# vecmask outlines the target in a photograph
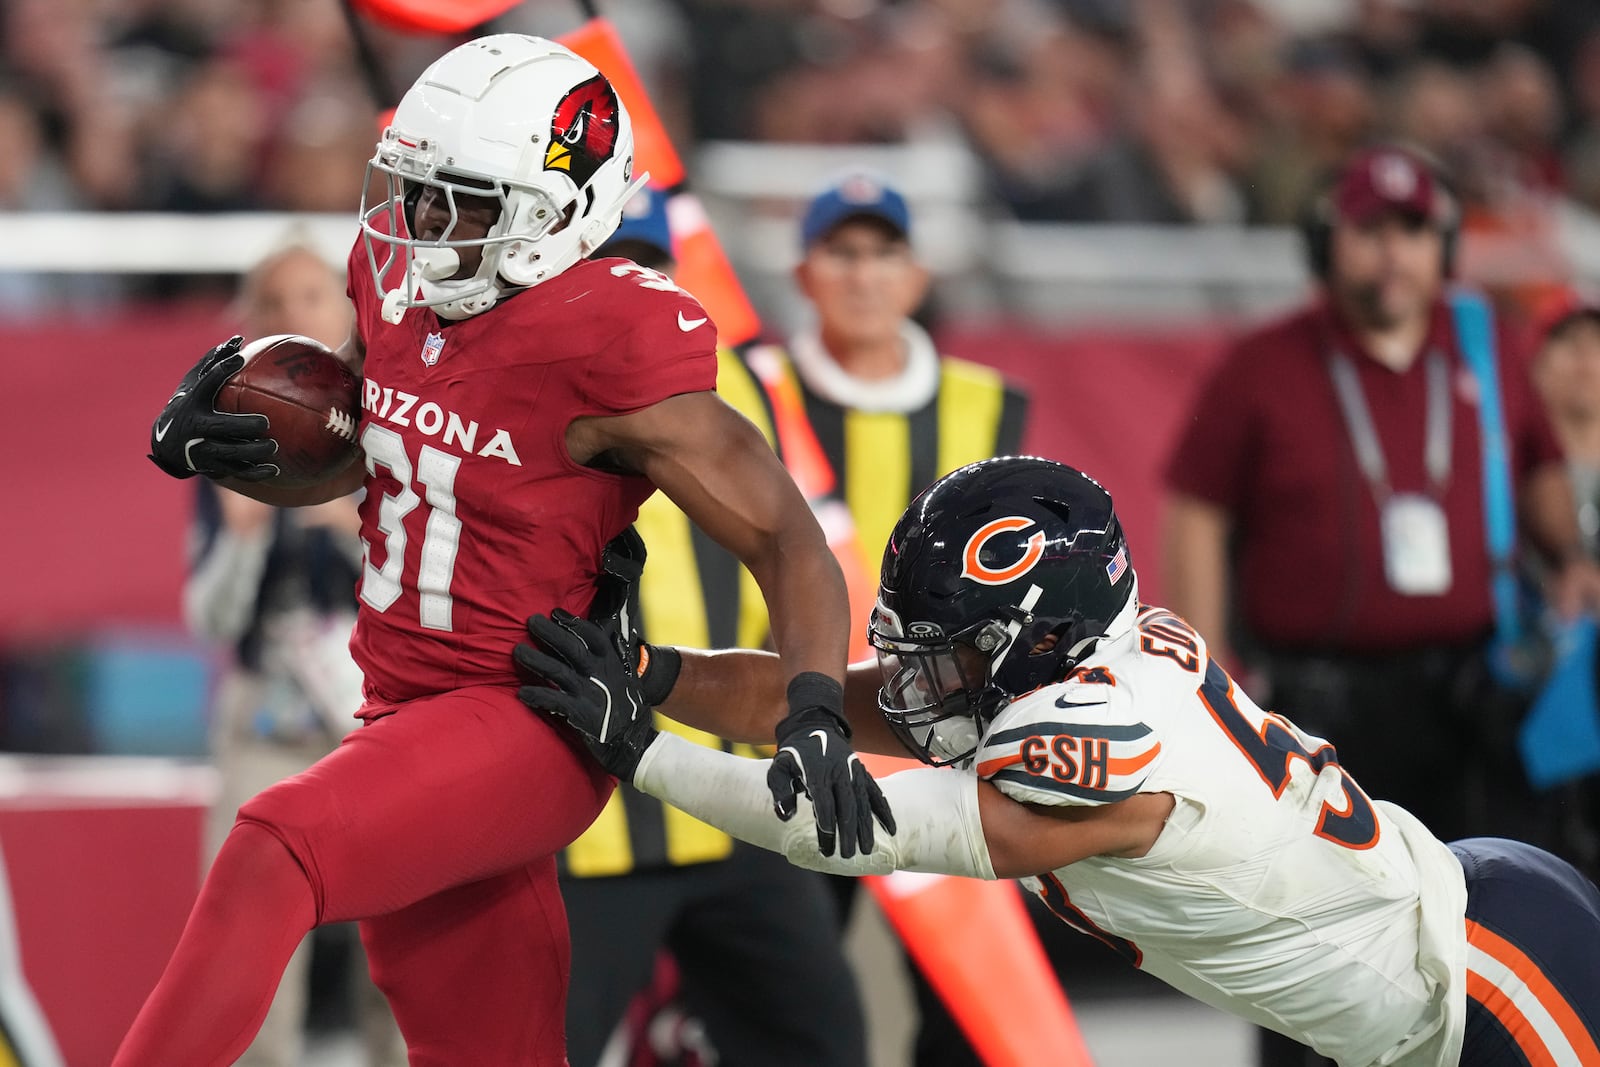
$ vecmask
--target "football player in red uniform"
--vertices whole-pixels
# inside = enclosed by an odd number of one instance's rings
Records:
[[[361,513],[366,552],[352,652],[366,673],[365,721],[330,757],[247,802],[211,870],[173,958],[118,1054],[117,1067],[230,1064],[254,1034],[291,950],[316,923],[359,919],[374,977],[391,1002],[415,1065],[564,1065],[562,1024],[568,947],[553,855],[592,821],[614,784],[575,738],[522,707],[511,655],[530,604],[582,615],[593,601],[604,548],[657,486],[751,569],[771,606],[776,640],[792,676],[772,790],[781,810],[793,814],[795,791],[806,791],[824,813],[816,839],[823,852],[871,850],[874,819],[891,824],[881,794],[850,751],[841,710],[848,616],[843,579],[805,502],[756,430],[714,396],[716,329],[699,304],[665,277],[626,261],[584,259],[611,234],[634,187],[629,117],[605,76],[563,47],[538,38],[500,34],[461,45],[428,68],[405,97],[372,158],[348,283],[358,325],[343,354],[363,369],[362,458],[326,484],[301,491],[272,487],[274,445],[263,417],[215,412],[215,391],[243,362],[235,339],[212,350],[188,375],[152,429],[152,459],[177,478],[202,473],[271,504],[305,505],[366,488]]]

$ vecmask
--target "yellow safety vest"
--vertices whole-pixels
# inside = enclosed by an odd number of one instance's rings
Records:
[[[856,411],[826,400],[801,384],[808,421],[838,479],[839,490],[853,518],[860,542],[869,554],[874,575],[892,529],[911,500],[939,477],[969,463],[1019,452],[1029,399],[989,367],[941,356],[939,386],[930,402],[909,413]]]

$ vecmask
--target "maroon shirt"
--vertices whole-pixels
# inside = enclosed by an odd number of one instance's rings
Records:
[[[410,309],[398,325],[383,322],[363,247],[359,240],[348,262],[357,328],[366,346],[361,433],[369,472],[360,512],[366,555],[351,653],[364,671],[369,698],[393,702],[474,685],[516,685],[510,650],[523,638],[525,617],[559,607],[580,615],[589,608],[604,544],[629,524],[654,487],[648,480],[578,466],[567,453],[565,431],[576,417],[632,413],[680,393],[714,390],[717,370],[716,331],[694,297],[620,259],[585,261],[479,315],[444,326],[429,308]]]
[[[1249,630],[1266,645],[1364,652],[1468,641],[1485,633],[1493,623],[1483,507],[1482,468],[1476,382],[1459,353],[1448,307],[1440,300],[1422,354],[1401,374],[1372,359],[1328,307],[1316,304],[1240,339],[1205,388],[1166,470],[1168,489],[1220,505],[1232,518],[1238,611]],[[1329,347],[1345,353],[1355,366],[1382,447],[1393,492],[1429,493],[1426,468],[1427,352],[1439,348],[1452,367],[1452,460],[1442,502],[1449,528],[1452,585],[1442,596],[1407,596],[1391,590],[1385,578],[1377,503],[1356,457],[1326,365]],[[1561,459],[1558,445],[1528,380],[1524,352],[1503,329],[1497,329],[1497,353],[1514,488],[1533,468]]]

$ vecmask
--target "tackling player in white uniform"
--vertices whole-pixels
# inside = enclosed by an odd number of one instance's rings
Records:
[[[1466,893],[1457,859],[1406,811],[1368,798],[1338,763],[1333,747],[1258,709],[1208,657],[1204,643],[1185,623],[1157,607],[1120,621],[1069,679],[1019,697],[996,716],[977,752],[976,774],[1016,802],[1053,807],[1109,805],[1142,792],[1171,794],[1174,807],[1155,843],[1141,856],[1092,856],[1024,881],[1058,916],[1185,993],[1252,1022],[1289,1034],[1343,1064],[1396,1062],[1390,1051],[1406,1048],[1406,1062],[1435,1063],[1449,1039],[1447,981],[1465,946],[1418,916],[1461,914]]]
[[[882,781],[900,825],[869,854],[846,861],[818,855],[805,819],[775,819],[760,766],[652,732],[648,715],[632,716],[642,672],[672,671],[665,712],[726,736],[761,736],[782,689],[775,660],[757,653],[682,654],[632,642],[623,614],[603,627],[567,616],[529,621],[542,650],[521,645],[518,661],[560,688],[525,687],[523,701],[574,724],[615,774],[713,824],[809,867],[856,874],[905,869],[981,877],[1019,877],[1061,918],[1187,994],[1309,1045],[1345,1067],[1600,1063],[1600,893],[1562,861],[1516,842],[1441,843],[1403,809],[1367,797],[1327,743],[1258,708],[1209,657],[1204,640],[1173,614],[1140,604],[1128,550],[1108,494],[1089,478],[1047,460],[1007,458],[971,466],[942,479],[911,504],[890,538],[871,632],[884,685],[873,701],[877,672],[853,667],[847,697],[857,749],[916,755],[937,768],[902,772]]]

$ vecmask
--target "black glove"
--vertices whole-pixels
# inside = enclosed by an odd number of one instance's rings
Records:
[[[531,685],[520,688],[518,697],[530,708],[566,721],[580,732],[603,767],[616,776],[630,782],[643,753],[655,736],[650,708],[664,701],[676,680],[681,660],[674,648],[644,645],[637,629],[637,584],[646,556],[644,543],[631,526],[606,546],[602,561],[602,571],[587,622],[558,609],[551,618],[535,615],[527,621],[529,634],[540,647],[519,643],[512,656],[525,673],[552,685]]]
[[[797,675],[788,686],[789,713],[774,731],[779,748],[767,775],[778,818],[788,821],[796,812],[798,791],[811,797],[817,825],[818,850],[825,856],[833,856],[836,839],[842,859],[871,852],[874,844],[874,816],[891,835],[896,826],[885,796],[849,746],[850,729],[842,714],[843,690],[838,681],[814,671]]]
[[[577,730],[598,762],[613,776],[631,783],[644,753],[656,736],[651,708],[644,697],[641,682],[618,629],[608,632],[594,622],[557,609],[550,617],[535,614],[527,622],[528,633],[540,647],[519,643],[512,656],[525,672],[557,686],[529,685],[519,688],[518,698],[531,709],[565,721]]]
[[[226,380],[244,366],[245,358],[239,351],[243,338],[236,336],[210,350],[185,376],[152,427],[150,459],[168,475],[180,479],[202,474],[215,478],[233,477],[243,481],[261,481],[277,476],[280,468],[269,460],[278,452],[277,443],[266,437],[270,421],[263,415],[216,412],[215,399]]]

